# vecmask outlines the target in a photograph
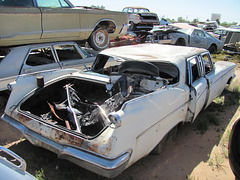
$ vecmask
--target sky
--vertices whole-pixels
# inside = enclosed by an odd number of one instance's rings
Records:
[[[168,18],[177,20],[179,16],[183,18],[183,19],[191,21],[196,18],[200,21],[206,21],[207,19],[211,20],[211,14],[216,13],[221,14],[220,22],[227,22],[229,23],[236,22],[240,24],[240,0],[200,0],[196,1],[192,0],[89,0],[85,1],[77,0],[69,0],[76,6],[89,6],[93,5],[98,6],[104,6],[106,10],[122,11],[123,8],[127,6],[142,6],[148,8],[152,12],[158,13],[159,18]]]

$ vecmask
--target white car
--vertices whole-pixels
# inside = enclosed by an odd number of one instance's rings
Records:
[[[147,36],[147,41],[154,43],[167,44],[195,47],[208,49],[211,53],[222,50],[224,43],[221,41],[217,39],[207,32],[201,29],[187,24],[181,23],[178,23],[169,25],[172,28],[166,29],[158,29],[151,32],[152,34]]]
[[[2,146],[0,146],[0,153],[1,151],[0,158],[0,172],[1,176],[0,179],[9,179],[26,180],[37,180],[37,179],[26,171],[26,164],[25,160],[10,150]]]
[[[207,107],[215,97],[221,94],[226,84],[230,82],[234,75],[235,64],[230,62],[212,62],[209,52],[203,49],[188,47],[153,44],[141,44],[143,45],[125,46],[104,50],[97,56],[92,68],[85,72],[79,72],[75,70],[61,70],[29,75],[19,76],[14,83],[9,84],[9,89],[12,91],[3,116],[2,120],[20,130],[29,141],[35,145],[43,147],[57,153],[58,157],[71,161],[84,168],[106,177],[114,177],[143,157],[153,151],[159,155],[165,142],[170,140],[180,125],[187,122],[193,122],[201,110]]]
[[[95,57],[83,49],[84,48],[79,47],[77,43],[73,42],[61,42],[59,43],[33,44],[22,46],[12,47],[0,48],[0,109],[2,110],[6,103],[8,96],[9,92],[7,88],[7,84],[15,80],[18,75],[32,73],[51,69],[74,68],[83,69],[95,60]]]

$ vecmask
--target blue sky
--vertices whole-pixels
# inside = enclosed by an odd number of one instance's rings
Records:
[[[147,7],[151,11],[157,13],[160,18],[163,17],[177,20],[178,16],[191,21],[197,17],[200,21],[204,21],[211,18],[211,13],[216,13],[221,14],[221,18],[220,22],[238,22],[240,25],[240,0],[200,0],[196,1],[192,0],[137,0],[89,0],[85,1],[75,0],[69,0],[75,5],[86,6],[97,5],[101,6],[102,5],[108,10],[122,11],[125,6],[140,6]]]

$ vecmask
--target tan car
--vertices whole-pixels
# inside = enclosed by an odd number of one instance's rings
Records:
[[[75,7],[67,0],[53,0],[49,1],[43,0],[23,0],[19,1],[15,0],[5,0],[0,2],[0,19],[1,23],[0,32],[0,47],[34,43],[52,42],[61,41],[78,41],[87,40],[92,48],[96,50],[102,50],[108,47],[110,38],[124,35],[127,29],[127,15],[122,12],[117,12],[105,10],[95,9],[84,7]]]

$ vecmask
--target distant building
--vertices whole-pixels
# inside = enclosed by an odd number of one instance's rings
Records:
[[[221,14],[216,13],[212,13],[211,16],[211,21],[217,21],[217,19],[220,23],[221,15]]]

